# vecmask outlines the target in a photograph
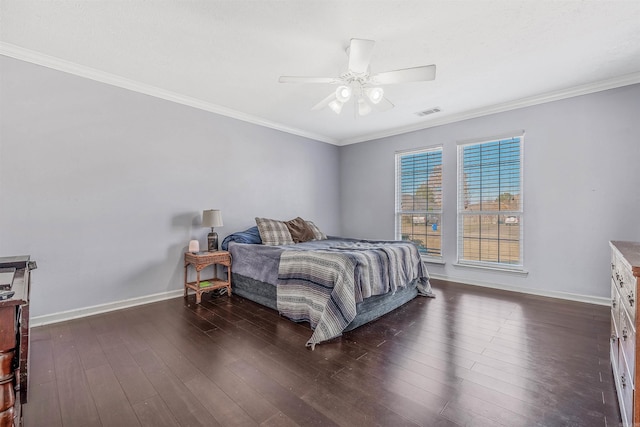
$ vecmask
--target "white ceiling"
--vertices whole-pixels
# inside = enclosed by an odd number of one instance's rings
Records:
[[[0,53],[290,132],[339,145],[367,140],[562,97],[640,82],[640,1],[479,1],[315,1],[311,0],[255,1],[50,1],[0,0]],[[336,87],[325,85],[278,84],[279,75],[337,76],[347,70],[346,48],[352,37],[376,40],[371,66],[372,73],[429,64],[437,64],[436,80],[429,82],[409,83],[385,87],[385,96],[397,106],[391,111],[355,118],[352,109],[345,108],[339,117],[330,110],[313,111],[309,110]],[[443,112],[420,118],[413,113],[439,106]]]

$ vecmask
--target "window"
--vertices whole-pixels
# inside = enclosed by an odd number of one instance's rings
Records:
[[[471,264],[516,269],[523,269],[523,233],[522,222],[523,214],[522,191],[522,148],[524,132],[518,132],[515,136],[499,137],[488,140],[458,143],[458,262],[462,264]]]
[[[408,152],[396,153],[396,207],[395,211],[396,239],[412,241],[417,244],[421,254],[431,257],[442,257],[441,243],[442,205],[442,147],[438,147]]]

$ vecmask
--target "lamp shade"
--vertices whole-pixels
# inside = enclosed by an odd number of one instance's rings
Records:
[[[219,227],[223,226],[223,222],[221,212],[220,210],[213,209],[209,210],[203,210],[202,225],[204,227]]]

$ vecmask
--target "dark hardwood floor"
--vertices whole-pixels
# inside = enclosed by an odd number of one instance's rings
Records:
[[[195,297],[181,298],[32,329],[29,403],[24,406],[25,426],[255,426],[376,426],[620,426],[620,421],[608,354],[609,308],[432,280],[437,299],[418,298],[378,320],[310,351],[304,345],[311,334],[309,327],[279,317],[278,313],[237,296],[203,296],[203,304],[195,305]]]

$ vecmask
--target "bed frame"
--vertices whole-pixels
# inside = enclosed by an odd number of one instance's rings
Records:
[[[343,331],[349,331],[374,320],[385,314],[386,314],[403,305],[417,296],[418,292],[416,286],[416,280],[403,288],[399,288],[395,293],[373,296],[365,299],[361,302],[357,303],[356,308],[357,315],[353,320]],[[232,273],[232,281],[233,293],[257,303],[277,311],[277,305],[276,286],[253,279],[236,273]]]

